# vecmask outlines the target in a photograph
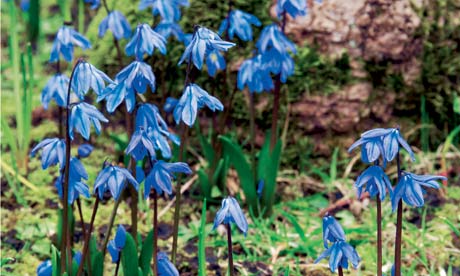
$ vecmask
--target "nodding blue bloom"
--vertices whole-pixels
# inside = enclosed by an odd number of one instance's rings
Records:
[[[99,7],[101,3],[101,1],[99,0],[84,0],[85,3],[91,4],[91,7],[90,8],[94,10],[95,9],[99,8]]]
[[[182,162],[168,163],[162,160],[158,160],[153,166],[153,167],[148,175],[145,180],[144,195],[146,199],[148,197],[151,189],[154,188],[159,195],[163,195],[163,191],[169,195],[173,194],[172,193],[172,186],[171,179],[174,178],[174,173],[180,173],[191,174],[192,172],[188,165]]]
[[[72,89],[82,101],[87,93],[91,87],[95,93],[98,94],[102,93],[105,88],[105,82],[109,83],[109,84],[114,82],[103,72],[99,70],[95,67],[89,63],[85,61],[80,61],[74,71],[74,75],[72,79],[71,85]]]
[[[131,35],[131,28],[126,18],[121,12],[117,11],[112,11],[102,20],[99,26],[98,33],[98,37],[103,37],[109,28],[111,30],[115,39],[119,40],[122,38],[129,38]]]
[[[121,193],[129,182],[137,191],[139,185],[138,183],[127,169],[112,165],[107,165],[98,175],[95,181],[94,188],[94,193],[98,193],[100,199],[102,199],[104,194],[106,190],[109,190],[112,196],[117,201]]]
[[[307,13],[307,5],[306,0],[281,0],[277,2],[276,9],[277,15],[280,19],[282,15],[285,12],[291,16],[291,17],[295,18],[298,16],[305,16]]]
[[[401,135],[399,129],[395,128],[390,128],[386,129],[382,128],[377,128],[365,132],[361,134],[361,138],[354,143],[350,147],[348,151],[350,152],[355,148],[362,145],[362,160],[365,162],[373,162],[378,159],[381,154],[384,162],[390,162],[395,158],[399,151],[399,147],[400,145],[409,153],[412,160],[415,161],[415,157],[413,152],[408,144],[405,140]]]
[[[296,49],[295,44],[286,37],[282,32],[280,28],[277,24],[272,24],[265,27],[262,31],[256,44],[257,47],[261,53],[264,53],[272,48],[279,52],[279,53],[283,54],[288,52],[289,49],[292,53],[296,53]]]
[[[189,6],[188,0],[141,0],[139,6],[139,10],[143,10],[149,7],[153,8],[152,9],[153,16],[160,15],[162,20],[172,22],[180,20],[181,15],[180,6]]]
[[[162,21],[155,27],[154,31],[161,35],[162,36],[167,40],[170,36],[174,36],[178,41],[183,42],[184,40],[184,34],[181,28],[177,23],[173,22],[166,21]]]
[[[325,216],[324,216],[322,221],[323,223],[323,239],[324,247],[328,249],[328,242],[335,243],[333,242],[341,241],[345,241],[346,239],[345,234],[343,229],[336,219],[333,216],[327,215]]]
[[[257,17],[249,13],[244,12],[240,10],[233,10],[229,13],[228,17],[223,20],[219,28],[219,34],[222,35],[226,31],[228,35],[229,39],[233,39],[235,33],[241,40],[246,41],[251,41],[253,37],[251,36],[253,35],[251,25],[261,26],[261,23]]]
[[[263,193],[264,185],[265,183],[263,179],[260,179],[258,183],[257,190],[257,195],[259,199],[262,197]]]
[[[407,172],[403,172],[402,176],[395,188],[393,194],[392,199],[392,203],[393,211],[395,211],[399,202],[401,199],[407,204],[414,207],[422,207],[424,204],[423,194],[427,193],[421,186],[439,189],[439,185],[436,181],[447,180],[447,178],[443,176],[433,175],[418,175],[411,173]]]
[[[123,81],[126,82],[126,89],[130,90],[134,90],[135,92],[143,94],[146,90],[148,84],[150,87],[152,92],[156,91],[155,90],[155,77],[152,71],[151,66],[146,63],[142,61],[134,61],[129,65],[127,66],[121,71],[117,74],[116,79],[119,83]]]
[[[206,55],[214,50],[226,51],[237,44],[229,42],[223,40],[214,32],[204,27],[197,27],[195,32],[191,41],[186,48],[179,62],[179,65],[185,61],[186,62],[192,61],[195,66],[200,70],[202,69],[203,61]]]
[[[45,110],[47,110],[49,102],[53,99],[59,107],[67,107],[67,91],[69,82],[69,78],[65,75],[60,73],[58,73],[51,77],[48,81],[46,85],[42,91],[41,98],[42,105],[43,105]]]
[[[224,70],[226,67],[226,63],[224,58],[221,53],[217,50],[212,50],[208,55],[206,59],[206,63],[208,70],[208,74],[213,77],[217,74],[217,70]]]
[[[88,144],[83,144],[78,147],[78,157],[80,158],[84,158],[89,157],[92,152],[94,148],[92,145]]]
[[[162,252],[158,252],[157,255],[157,263],[158,275],[161,276],[179,276],[179,273],[176,267],[170,262],[166,253]]]
[[[47,260],[43,262],[38,266],[36,271],[37,275],[38,276],[52,276],[52,264],[51,260]]]
[[[193,125],[196,119],[198,109],[206,105],[210,109],[213,111],[218,110],[220,111],[223,110],[223,106],[221,102],[216,98],[208,94],[207,92],[197,85],[193,83],[189,83],[186,87],[174,110],[174,118],[177,125],[182,120],[186,125],[191,126]]]
[[[137,161],[142,160],[148,153],[153,160],[156,157],[155,152],[153,142],[147,134],[147,132],[141,127],[134,132],[128,145],[125,151],[126,154],[130,155]]]
[[[173,112],[173,111],[176,106],[178,102],[178,99],[172,97],[168,97],[165,102],[164,107],[163,105],[163,109],[166,113],[170,113]]]
[[[75,129],[81,134],[84,139],[89,140],[90,134],[90,129],[91,123],[95,129],[97,134],[99,134],[101,129],[100,121],[107,123],[108,119],[104,117],[102,113],[98,111],[96,107],[84,102],[82,102],[75,105],[71,110],[69,126],[69,134],[73,141],[74,135],[73,131]]]
[[[248,229],[248,224],[246,219],[236,199],[230,196],[223,199],[221,209],[217,213],[214,221],[213,230],[217,228],[218,225],[222,224],[226,224],[235,223],[241,232],[246,236]]]
[[[152,29],[149,25],[144,23],[137,26],[135,33],[131,39],[126,46],[125,49],[126,54],[129,56],[135,55],[138,60],[142,60],[145,53],[146,54],[151,55],[156,47],[164,56],[166,53],[166,41],[164,37],[152,30]]]
[[[102,93],[99,94],[97,98],[97,102],[104,100],[106,101],[106,109],[109,113],[113,113],[120,104],[125,100],[126,107],[128,112],[132,112],[135,106],[136,100],[135,96],[135,91],[131,89],[128,90],[126,86],[128,84],[124,81],[119,82],[117,81],[114,83],[110,84],[104,89]]]
[[[272,48],[265,52],[262,57],[267,65],[267,67],[272,73],[276,75],[280,74],[280,78],[281,82],[285,83],[288,77],[294,74],[294,61],[288,52],[281,53]]]
[[[119,259],[120,255],[120,253],[123,249],[125,247],[126,239],[126,233],[127,235],[125,228],[120,224],[117,229],[114,239],[109,241],[107,248],[111,256],[112,262],[113,263],[117,263]]]
[[[137,165],[136,168],[136,181],[140,184],[143,180],[144,182],[145,176],[145,174],[143,168],[141,166]]]
[[[59,54],[61,54],[67,62],[72,61],[73,57],[74,46],[82,47],[80,48],[85,49],[91,48],[91,44],[90,44],[89,40],[69,26],[62,26],[58,31],[55,38],[52,48],[50,56],[50,62],[55,62],[59,60]]]
[[[88,175],[83,165],[78,158],[72,157],[70,160],[70,164],[68,192],[68,205],[72,204],[80,195],[82,195],[88,198],[90,197],[90,192],[88,187],[82,180],[88,180]],[[64,174],[62,174],[56,179],[55,186],[58,189],[58,193],[61,199],[63,198],[63,193],[62,184],[64,181]]]
[[[38,150],[43,149],[41,157],[42,169],[46,169],[50,166],[55,165],[59,163],[61,168],[63,168],[65,164],[65,157],[66,147],[64,139],[54,138],[46,138],[34,147],[31,151],[30,156],[34,157]]]
[[[364,185],[366,185],[365,191],[369,192],[370,196],[373,197],[379,194],[380,200],[384,200],[385,199],[387,188],[391,196],[393,191],[392,188],[391,183],[388,177],[380,166],[370,166],[359,176],[355,183],[355,187],[357,188],[358,194],[358,198],[360,198],[364,189]]]
[[[30,6],[30,0],[21,0],[20,3],[20,7],[22,11],[27,12],[29,10]]]
[[[245,60],[241,65],[239,69],[237,78],[238,84],[238,89],[243,90],[246,85],[251,93],[255,92],[259,93],[263,91],[271,91],[274,87],[273,81],[270,75],[270,72],[267,64],[265,63],[266,59],[260,54],[252,58]]]
[[[354,268],[358,268],[357,267],[361,259],[355,249],[345,241],[338,241],[334,242],[332,246],[324,251],[314,262],[317,263],[324,258],[329,257],[329,267],[332,272],[336,271],[339,266],[343,268],[348,269],[348,262],[351,262]]]

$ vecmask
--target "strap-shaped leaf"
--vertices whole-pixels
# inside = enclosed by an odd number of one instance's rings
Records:
[[[139,266],[138,263],[136,244],[133,238],[130,233],[126,233],[126,240],[125,245],[121,253],[121,260],[123,268],[124,275],[131,275],[134,273],[133,272],[137,271]]]
[[[145,276],[151,274],[151,270],[150,266],[153,254],[153,233],[154,229],[152,229],[148,234],[144,241],[142,245],[141,253],[139,259],[139,264],[142,271],[142,275]]]
[[[198,275],[201,276],[205,276],[206,274],[206,262],[205,243],[206,235],[205,231],[206,219],[206,198],[204,198],[203,203],[202,212],[200,222],[199,236],[198,247],[198,261],[199,265],[198,270]]]
[[[267,215],[271,213],[272,207],[274,203],[274,197],[276,190],[276,179],[279,167],[281,154],[282,142],[280,138],[272,151],[270,153],[270,136],[267,134],[265,142],[263,146],[259,155],[258,170],[258,180],[264,179],[264,189],[262,195],[262,208],[266,213]]]
[[[53,244],[52,247],[52,254],[51,258],[52,266],[52,276],[59,276],[60,274],[60,256],[59,252],[55,246]]]

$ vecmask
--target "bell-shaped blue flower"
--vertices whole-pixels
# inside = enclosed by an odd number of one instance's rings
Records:
[[[315,261],[316,264],[323,259],[329,257],[329,267],[332,272],[334,272],[340,267],[347,269],[348,267],[348,262],[351,262],[354,268],[358,268],[357,267],[360,261],[360,257],[354,248],[345,241],[338,241],[334,242],[332,246],[324,251]]]
[[[167,41],[170,36],[174,36],[178,41],[183,42],[184,40],[184,34],[181,28],[177,23],[168,21],[162,21],[155,27],[154,31],[163,36]]]
[[[134,132],[128,145],[125,151],[125,153],[132,156],[136,161],[143,160],[147,153],[149,154],[151,158],[155,158],[155,151],[154,146],[152,141],[145,130],[141,127]]]
[[[112,165],[107,165],[98,175],[95,181],[94,188],[94,193],[98,193],[100,199],[102,199],[105,191],[109,190],[113,198],[117,200],[129,182],[137,191],[139,185],[135,178],[131,174],[127,169]]]
[[[37,267],[37,268],[36,272],[37,276],[52,276],[52,264],[51,260],[47,260],[43,262]]]
[[[152,29],[149,25],[144,23],[137,26],[135,33],[125,48],[126,53],[129,57],[135,55],[138,60],[142,60],[145,53],[146,54],[151,55],[156,47],[163,55],[166,54],[166,41],[164,37],[152,30]]]
[[[50,56],[50,62],[55,62],[59,60],[59,54],[61,54],[67,62],[72,61],[73,57],[74,46],[81,47],[83,49],[87,49],[91,47],[89,40],[69,26],[62,26],[58,31],[55,38],[52,48]]]
[[[111,30],[115,39],[119,40],[123,38],[129,38],[131,35],[131,28],[126,18],[121,12],[117,11],[112,11],[100,22],[98,33],[99,37],[103,37],[107,31],[107,30]]]
[[[81,158],[85,158],[89,157],[92,152],[94,148],[92,145],[88,144],[83,144],[78,147],[78,157]]]
[[[228,224],[232,223],[236,224],[240,231],[246,236],[248,229],[248,224],[246,219],[236,199],[230,196],[224,198],[222,202],[221,209],[217,213],[214,222],[213,229],[215,229],[221,224]]]
[[[255,92],[259,93],[263,91],[271,91],[274,87],[273,81],[270,75],[269,67],[266,63],[266,59],[260,54],[252,58],[245,60],[241,65],[238,72],[237,79],[238,89],[243,90],[246,85],[251,93]]]
[[[46,169],[50,166],[55,165],[59,163],[61,168],[65,166],[65,157],[66,147],[64,139],[54,138],[46,138],[34,147],[31,151],[30,156],[34,157],[39,150],[43,148],[41,157],[42,169]]]
[[[111,256],[112,262],[113,263],[117,263],[119,259],[121,251],[122,251],[125,246],[126,240],[126,233],[127,235],[125,228],[120,224],[117,229],[114,239],[109,241],[107,248],[107,249]]]
[[[191,126],[193,125],[196,119],[198,109],[206,105],[210,109],[213,111],[218,110],[223,110],[223,106],[221,102],[216,98],[210,95],[204,90],[196,84],[190,83],[186,87],[174,110],[174,118],[177,125],[182,120],[186,125]]]
[[[41,98],[42,105],[43,105],[45,110],[47,111],[49,102],[53,99],[59,107],[67,107],[67,91],[69,82],[69,78],[65,75],[60,73],[58,73],[51,77],[48,81],[46,85],[42,91]]]
[[[267,67],[272,73],[276,75],[280,74],[280,79],[282,83],[286,82],[288,77],[294,74],[294,61],[288,52],[281,53],[273,48],[269,49],[271,50],[266,51],[263,55],[262,59],[265,60]]]
[[[144,10],[150,7],[152,8],[152,13],[154,16],[159,15],[161,16],[162,20],[172,22],[180,20],[181,15],[180,6],[188,6],[188,0],[141,0],[139,6],[139,10]]]
[[[90,4],[91,6],[89,7],[93,10],[99,8],[101,3],[101,0],[84,0],[84,2]]]
[[[151,66],[146,63],[142,61],[134,61],[117,74],[116,79],[119,83],[125,80],[126,84],[126,89],[130,90],[134,90],[135,92],[143,94],[146,90],[147,86],[150,86],[152,92],[156,91],[155,90],[155,77],[152,71]]]
[[[401,199],[410,206],[417,207],[422,207],[424,204],[424,200],[423,195],[427,192],[421,187],[428,187],[436,189],[439,189],[439,185],[436,181],[447,180],[447,178],[443,176],[431,175],[418,175],[411,173],[407,172],[403,172],[402,176],[399,181],[394,190],[392,198],[392,207],[394,212],[397,208],[398,204]]]
[[[262,197],[265,183],[266,182],[262,179],[260,179],[257,186],[257,195],[259,199]]]
[[[229,39],[233,40],[235,33],[242,41],[251,41],[253,37],[252,26],[250,25],[261,26],[261,23],[257,17],[249,13],[244,12],[239,10],[233,10],[229,13],[228,17],[223,20],[219,28],[219,34],[222,35],[226,31],[228,35]]]
[[[127,84],[124,80],[120,82],[116,81],[115,83],[110,84],[104,89],[102,93],[99,94],[97,98],[97,102],[104,100],[106,101],[106,109],[109,113],[113,113],[120,104],[125,100],[126,107],[129,113],[135,108],[136,98],[135,91],[132,89],[127,89]]]
[[[158,275],[161,276],[179,276],[179,273],[176,267],[172,264],[168,258],[167,254],[163,252],[158,252],[157,255],[157,263]]]
[[[323,223],[323,239],[324,247],[328,249],[328,242],[335,243],[333,242],[341,241],[345,241],[346,239],[345,234],[343,229],[336,219],[333,216],[327,215],[325,216],[324,216],[322,221]]]
[[[172,113],[175,108],[178,102],[178,99],[172,97],[168,97],[165,102],[164,107],[163,105],[163,110],[167,113]]]
[[[95,67],[89,63],[85,61],[80,61],[74,71],[74,75],[71,84],[72,90],[76,93],[79,98],[83,100],[85,95],[89,91],[90,87],[96,94],[100,94],[105,88],[105,82],[110,83],[114,82],[103,72],[99,70]]]
[[[217,50],[213,50],[208,54],[206,59],[206,63],[208,70],[208,74],[214,78],[218,70],[224,70],[226,67],[226,63],[224,58],[221,53]]]
[[[88,186],[82,181],[88,179],[88,175],[83,165],[78,158],[72,157],[70,160],[70,164],[68,192],[68,205],[72,204],[80,195],[82,195],[88,198],[90,197],[90,192]],[[62,184],[64,181],[64,174],[62,174],[56,179],[55,186],[58,191],[60,198],[63,199],[63,193]]]
[[[149,194],[151,189],[154,188],[159,195],[162,195],[164,191],[166,194],[171,195],[172,193],[172,185],[171,180],[174,176],[175,173],[180,173],[191,174],[192,172],[188,165],[182,162],[170,163],[166,162],[162,160],[158,160],[153,166],[153,167],[148,175],[145,180],[144,195],[146,199]]]
[[[265,27],[262,31],[256,44],[257,47],[262,54],[273,48],[280,53],[283,54],[288,52],[289,49],[292,53],[296,53],[296,49],[295,44],[286,37],[282,32],[280,28],[277,24],[273,24]]]
[[[180,65],[184,61],[188,63],[190,61],[199,69],[201,70],[205,56],[209,53],[214,50],[226,51],[235,45],[234,43],[225,41],[220,38],[219,35],[206,28],[202,27],[197,27],[195,32],[191,41],[186,48],[179,62]]]
[[[378,194],[382,202],[385,198],[387,189],[391,195],[393,190],[392,189],[391,183],[388,177],[380,166],[370,166],[359,176],[355,183],[355,187],[357,188],[358,198],[360,198],[362,194],[365,184],[366,186],[365,191],[369,192],[370,196],[373,197]]]
[[[295,18],[298,16],[305,16],[307,13],[307,5],[306,0],[279,0],[278,2],[277,0],[276,11],[279,18],[280,18],[283,13],[285,12],[291,16],[291,17]]]
[[[108,123],[108,119],[104,117],[102,113],[98,111],[96,107],[84,102],[82,102],[75,105],[71,110],[69,126],[69,134],[73,141],[74,136],[73,132],[75,128],[86,140],[89,140],[90,134],[90,129],[91,123],[95,129],[97,134],[100,134],[101,126],[100,122]]]
[[[352,144],[348,150],[348,152],[350,152],[354,149],[359,146],[361,146],[361,158],[363,162],[368,163],[372,163],[378,160],[381,155],[382,155],[384,162],[384,167],[386,163],[386,159],[383,157],[384,155],[383,141],[380,137],[368,138],[362,138],[361,136],[361,138]]]

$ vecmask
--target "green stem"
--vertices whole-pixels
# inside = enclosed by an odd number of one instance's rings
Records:
[[[158,248],[158,225],[158,200],[158,196],[156,191],[154,191],[153,200],[154,205],[153,212],[153,230],[154,228],[153,237],[153,272],[154,276],[158,276],[157,257],[156,259]]]
[[[249,105],[250,111],[250,133],[251,153],[251,161],[252,169],[254,177],[253,182],[255,186],[257,182],[257,171],[255,147],[255,111],[254,94],[250,92],[249,93],[250,101]]]
[[[395,258],[394,262],[395,270],[395,276],[400,276],[401,274],[401,256],[402,234],[402,208],[403,208],[401,199],[400,201],[399,199],[397,210],[396,236],[395,239]],[[400,161],[399,150],[396,156],[398,175],[397,181],[399,184],[399,181],[401,177],[401,170]]]
[[[91,229],[90,228],[88,232],[87,230],[86,232],[84,219],[82,211],[81,202],[79,198],[77,198],[77,206],[80,217],[82,228],[85,243],[86,245],[86,241],[89,241],[91,233],[90,232]],[[85,260],[87,264],[88,268],[89,275],[91,275],[91,260],[90,256],[86,254],[86,257],[82,260]],[[91,221],[94,222],[92,217]],[[97,201],[96,204],[98,204]]]
[[[381,207],[381,203],[380,196],[378,193],[376,197],[377,203],[377,222],[376,220],[377,226],[377,274],[378,276],[382,276],[382,228]]]
[[[118,207],[121,201],[121,197],[117,200],[116,199],[115,204],[112,210],[108,227],[105,234],[102,250],[103,257],[104,259],[107,249],[107,247],[110,237],[111,230],[113,227]]]
[[[84,17],[85,15],[85,5],[84,0],[77,0],[78,4],[78,31],[82,34],[84,33],[84,29],[85,21]]]
[[[229,271],[229,275],[232,276],[234,275],[233,255],[232,245],[231,230],[231,226],[229,222],[228,224],[226,224],[227,229],[227,233],[228,251],[228,256],[229,268],[228,266]]]

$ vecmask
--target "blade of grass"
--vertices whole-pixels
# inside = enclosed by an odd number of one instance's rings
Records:
[[[206,198],[204,198],[200,223],[199,237],[198,252],[198,264],[199,262],[198,275],[201,276],[205,276],[206,274],[206,262],[205,243],[206,233],[205,229],[206,223]]]

